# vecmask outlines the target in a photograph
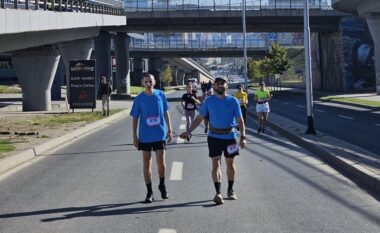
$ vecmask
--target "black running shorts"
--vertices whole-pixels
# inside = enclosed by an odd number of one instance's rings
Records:
[[[139,143],[138,150],[146,151],[150,151],[165,150],[166,148],[166,141],[157,141],[155,142],[143,143]]]
[[[239,145],[236,140],[237,139],[220,139],[212,137],[209,136],[207,139],[209,151],[209,157],[214,157],[223,155],[222,154],[222,152],[224,152],[224,156],[228,158],[233,158],[237,155],[239,155]]]

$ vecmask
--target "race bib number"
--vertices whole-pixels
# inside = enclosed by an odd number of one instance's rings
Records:
[[[190,103],[188,104],[187,105],[187,109],[194,109],[195,105]]]
[[[239,145],[236,143],[228,146],[227,147],[227,151],[229,155],[233,154],[239,151]]]
[[[159,116],[155,117],[156,116],[150,116],[152,117],[148,117],[146,121],[148,126],[156,126],[160,125],[160,118]]]

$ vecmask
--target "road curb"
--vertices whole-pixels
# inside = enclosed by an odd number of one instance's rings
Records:
[[[325,162],[338,170],[348,177],[361,186],[374,193],[380,196],[380,175],[377,174],[370,171],[364,167],[359,163],[342,159],[341,157],[333,152],[326,149],[307,139],[301,137],[280,125],[268,120],[267,124],[269,127],[292,142],[319,157]],[[257,118],[257,115],[251,112],[246,112],[250,115]],[[271,113],[272,116],[277,116],[275,113]]]
[[[44,155],[44,153],[53,149],[58,149],[71,143],[75,140],[86,136],[90,133],[100,129],[111,122],[118,120],[124,117],[129,115],[130,108],[114,114],[110,116],[97,121],[91,123],[85,126],[75,130],[69,133],[40,144],[30,149],[23,150],[19,153],[8,156],[0,160],[0,175],[10,171],[32,160],[38,156]]]

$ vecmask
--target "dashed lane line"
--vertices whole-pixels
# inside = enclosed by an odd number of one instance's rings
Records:
[[[185,124],[181,124],[179,127],[179,129],[186,129],[186,125]]]
[[[376,123],[378,124],[374,124],[375,126],[380,127],[380,124]]]
[[[187,117],[183,116],[182,115],[181,120],[186,120],[186,118]]]
[[[324,113],[325,112],[327,111],[316,109],[315,111]]]
[[[342,115],[338,115],[338,117],[345,118],[345,119],[354,120],[355,118],[350,117]]]
[[[298,107],[302,108],[306,108],[306,106],[302,105],[295,105]]]
[[[182,180],[182,174],[183,166],[183,162],[174,161],[172,164],[172,167],[170,175],[170,180]]]
[[[168,229],[162,228],[164,229],[160,229],[158,233],[177,233],[176,230],[172,229]]]

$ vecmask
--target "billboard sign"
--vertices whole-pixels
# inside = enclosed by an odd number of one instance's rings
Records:
[[[95,60],[70,60],[70,68],[69,91],[69,98],[70,96],[69,103],[71,109],[83,108],[96,108],[96,91],[95,68]]]

